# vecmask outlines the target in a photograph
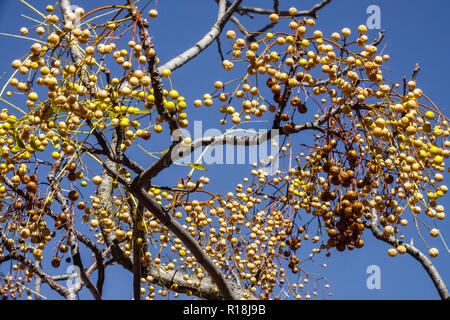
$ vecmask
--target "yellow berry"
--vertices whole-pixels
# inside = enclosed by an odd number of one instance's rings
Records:
[[[166,69],[162,71],[161,76],[167,78],[171,76],[171,71],[172,70]]]
[[[103,181],[101,177],[99,176],[94,176],[92,180],[92,182],[96,185],[100,185],[102,182]]]

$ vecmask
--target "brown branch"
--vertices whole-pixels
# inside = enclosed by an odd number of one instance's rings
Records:
[[[72,231],[75,235],[78,241],[82,243],[93,252],[96,260],[98,271],[97,284],[96,286],[99,293],[101,296],[105,277],[105,266],[103,262],[103,256],[101,250],[97,247],[93,241],[83,234],[77,230],[73,228]],[[59,220],[57,214],[52,211],[47,206],[46,212],[49,216],[55,220]],[[66,230],[69,230],[69,225],[67,223],[63,225]]]
[[[216,38],[216,42],[217,44],[218,50],[220,57],[221,61],[225,60],[224,57],[221,47],[220,38],[218,38],[220,37]]]
[[[90,267],[85,270],[84,269],[82,270],[86,275],[87,277],[91,277],[91,276],[95,269],[98,269],[99,265],[98,266],[97,261],[94,261],[91,265]],[[79,280],[70,291],[73,296],[82,289],[82,288],[85,283],[86,282],[82,280],[84,279]],[[102,259],[109,255],[110,253],[111,247],[106,247],[101,254]],[[81,269],[80,271],[80,276],[81,278]]]
[[[291,16],[288,11],[281,11],[277,12],[276,9],[266,9],[255,7],[246,7],[242,6],[238,8],[237,12],[241,14],[241,15],[249,13],[268,15],[275,13],[282,17]],[[318,17],[317,12],[331,2],[331,0],[323,0],[322,2],[315,5],[309,10],[298,11],[295,17],[305,16],[309,16],[317,19]]]
[[[239,29],[246,38],[250,33],[241,23],[238,18],[233,15],[230,19]]]
[[[41,294],[42,280],[39,276],[35,275],[34,278],[34,282],[35,300],[41,300],[42,298]],[[40,269],[41,266],[39,261],[37,261],[37,265]]]
[[[67,299],[69,299],[70,295],[69,289],[66,288],[59,284],[50,276],[43,271],[30,260],[21,255],[20,256],[17,252],[13,252],[12,255],[14,259],[22,263],[30,269],[34,274],[38,276],[54,290],[63,297]]]
[[[288,85],[288,82],[286,82],[284,91],[280,102],[275,115],[273,122],[272,129],[280,129],[281,118],[281,114],[282,114],[287,104],[287,102],[292,92],[292,88]],[[296,67],[291,67],[289,73],[289,78],[292,78],[295,73],[296,69]]]
[[[75,233],[73,223],[73,214],[70,208],[69,201],[67,197],[63,195],[59,188],[58,184],[55,177],[56,173],[60,171],[62,162],[65,158],[64,152],[59,159],[55,161],[53,165],[47,178],[48,181],[57,201],[60,205],[62,210],[67,216],[70,220],[68,229],[69,235],[69,244],[71,248],[71,252],[74,264],[80,269],[80,274],[81,278],[86,286],[92,294],[96,300],[101,300],[101,295],[97,289],[92,283],[90,279],[85,272],[83,265],[81,256],[79,250],[78,242]]]
[[[279,10],[279,0],[274,0],[273,9],[275,13],[279,15],[280,11]]]
[[[141,251],[143,248],[143,243],[138,243],[137,239],[140,238],[144,243],[145,236],[142,230],[139,229],[139,225],[143,220],[143,209],[141,205],[137,205],[134,203],[135,199],[130,197],[127,202],[130,208],[130,212],[132,213],[132,220],[133,224],[132,228],[133,254],[133,284],[134,300],[141,300],[141,281],[140,283],[142,273],[141,262]]]
[[[380,44],[384,37],[386,32],[387,31],[383,29],[383,30],[380,31],[376,39],[371,43],[369,44],[373,46],[378,46],[376,45]]]
[[[142,17],[142,15],[136,6],[133,0],[127,0],[130,7],[130,14],[137,23],[139,30],[143,49],[146,55],[153,90],[154,90],[153,94],[155,98],[155,106],[160,117],[169,124],[171,133],[178,129],[178,125],[176,116],[174,113],[170,113],[164,106],[163,87],[160,72],[157,66],[157,59],[155,54],[149,54],[152,50],[154,53],[154,47],[152,42],[148,33],[148,21]]]

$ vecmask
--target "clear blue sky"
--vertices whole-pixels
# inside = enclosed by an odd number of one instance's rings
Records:
[[[328,35],[347,26],[355,32],[358,25],[365,24],[368,17],[366,10],[369,5],[376,4],[381,8],[381,28],[388,30],[380,48],[391,56],[391,61],[386,64],[392,72],[384,71],[390,80],[400,81],[405,74],[409,78],[417,62],[421,69],[417,77],[418,85],[446,115],[450,115],[448,94],[450,87],[448,77],[450,72],[448,35],[450,31],[450,2],[445,0],[426,1],[410,0],[382,1],[352,0],[334,1],[320,12],[316,26]],[[318,264],[327,263],[328,267],[321,271],[330,282],[333,296],[318,296],[328,299],[439,299],[438,295],[432,283],[420,265],[408,255],[391,258],[386,253],[389,246],[365,234],[366,246],[360,250],[347,251],[343,253],[333,252],[331,258],[320,257],[316,260]],[[189,47],[209,30],[217,15],[217,4],[212,0],[181,1],[177,0],[158,0],[159,18],[153,21],[149,29],[159,57],[164,62]],[[214,44],[194,60],[172,74],[172,80],[176,89],[187,98],[188,104],[210,90],[215,80],[225,80],[231,77],[221,69],[217,48]],[[36,14],[18,1],[12,0],[0,0],[0,32],[18,34],[21,26],[31,25],[21,14],[37,18]],[[131,299],[132,295],[132,274],[113,267],[107,275],[104,292],[105,298]],[[208,168],[208,174],[216,183],[212,187],[221,192],[232,191],[243,175],[247,175],[248,167],[241,165],[231,167],[221,166]],[[1,36],[3,46],[0,52],[0,73],[11,71],[10,64],[12,60],[22,56],[32,42]],[[440,256],[433,261],[448,285],[450,281],[450,257],[441,241],[437,238],[430,240],[430,245],[439,248]],[[366,268],[370,265],[378,265],[381,270],[381,290],[369,290],[366,286]],[[209,125],[218,127],[219,114],[202,109],[194,112],[190,119],[203,119],[204,131]],[[121,4],[126,1],[105,1],[72,0],[72,4],[84,7],[86,11],[102,4]],[[293,5],[300,9],[309,8],[320,0],[290,1],[280,0],[280,9],[287,9]],[[448,235],[449,225],[448,219],[437,223],[446,241],[450,242]],[[177,168],[173,173],[164,173],[162,179],[176,179],[179,174],[187,175],[186,169]],[[271,7],[271,1],[250,0],[243,3],[250,6]],[[31,4],[43,8],[48,1],[29,0]],[[375,38],[379,30],[368,30],[369,39]],[[426,251],[420,240],[416,235],[415,243],[419,248]],[[229,48],[229,42],[224,39],[222,46],[225,53]],[[450,207],[448,194],[444,199],[444,206]],[[252,23],[243,18],[242,22],[251,29]],[[44,291],[51,298],[59,298],[53,293]],[[236,29],[230,22],[225,29]],[[89,297],[83,289],[80,297]]]

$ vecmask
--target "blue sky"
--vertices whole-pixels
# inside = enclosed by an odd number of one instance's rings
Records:
[[[450,2],[445,0],[427,1],[409,0],[383,1],[350,0],[342,1],[333,0],[331,4],[319,12],[316,27],[328,35],[345,27],[355,32],[358,25],[364,24],[369,16],[366,12],[367,6],[375,4],[381,8],[381,28],[388,31],[379,48],[392,57],[386,65],[390,70],[384,72],[390,80],[400,81],[405,74],[409,79],[417,62],[421,69],[417,77],[418,86],[430,97],[443,113],[449,115],[450,64],[447,57],[450,50],[450,44],[447,40],[450,29],[448,14],[450,10]],[[438,295],[432,283],[420,265],[408,255],[391,258],[385,253],[389,246],[365,234],[366,246],[362,249],[339,253],[334,251],[330,258],[318,257],[317,264],[327,263],[328,267],[322,271],[331,285],[332,297],[318,295],[327,299],[438,299]],[[217,14],[217,4],[211,0],[182,1],[178,0],[158,0],[159,18],[151,21],[149,31],[160,59],[164,62],[189,47],[204,35],[215,21]],[[198,57],[173,74],[172,79],[174,86],[190,103],[212,89],[214,81],[231,79],[229,75],[220,67],[220,59],[215,43]],[[18,1],[0,0],[0,32],[18,34],[20,27],[31,25],[21,14],[37,18],[33,12]],[[249,166],[232,166],[220,165],[208,168],[208,174],[214,182],[212,188],[223,193],[234,188],[248,172]],[[113,266],[107,276],[104,292],[105,298],[131,299],[132,295],[132,275]],[[22,56],[32,42],[1,36],[3,47],[0,51],[0,71],[9,73],[11,61]],[[438,238],[430,240],[430,245],[438,247],[441,253],[433,262],[446,283],[450,283],[450,256]],[[218,127],[219,116],[213,110],[194,110],[190,119],[204,120],[203,127]],[[369,290],[366,285],[367,274],[366,270],[369,265],[378,265],[381,271],[381,290]],[[280,0],[281,10],[293,6],[303,10],[309,8],[318,1],[286,1]],[[71,2],[88,10],[98,5],[124,2],[102,0],[98,1],[75,0]],[[185,167],[162,173],[160,180],[175,179],[181,174],[187,174]],[[271,7],[271,1],[244,0],[247,6]],[[438,223],[445,240],[449,241],[448,235],[449,225],[448,219]],[[259,23],[244,18],[240,19],[248,29],[263,24],[266,20],[256,19]],[[222,37],[222,46],[224,53],[228,51],[230,42]],[[369,39],[375,38],[379,30],[368,30]],[[414,243],[421,249],[426,249],[417,236]],[[43,8],[42,1],[30,0],[31,4]],[[450,206],[448,194],[444,199],[444,206]],[[230,22],[224,30],[236,28]],[[58,298],[53,293],[47,292],[49,297]],[[80,297],[88,297],[83,289]]]

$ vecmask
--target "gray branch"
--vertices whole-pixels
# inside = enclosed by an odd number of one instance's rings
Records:
[[[219,3],[219,9],[218,18],[216,22],[207,34],[201,39],[193,46],[184,52],[167,62],[157,69],[161,71],[168,69],[172,71],[180,67],[186,63],[191,60],[204,50],[220,35],[225,25],[230,19],[235,11],[243,0],[235,0],[225,11],[226,1],[222,0]]]
[[[378,218],[377,213],[374,207],[371,212],[371,221],[366,221],[365,226],[371,230],[373,235],[378,239],[391,245],[395,247],[402,245],[406,248],[406,252],[420,263],[425,270],[428,274],[437,290],[442,300],[450,300],[450,297],[446,286],[438,271],[434,266],[432,262],[428,258],[428,257],[417,248],[411,244],[395,239],[392,235],[388,238],[384,237],[383,232],[379,229]]]

